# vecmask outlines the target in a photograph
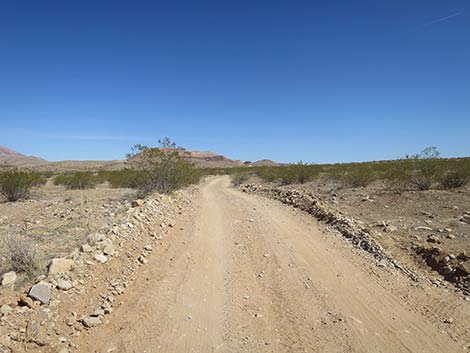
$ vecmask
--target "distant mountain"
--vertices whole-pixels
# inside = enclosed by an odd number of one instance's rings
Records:
[[[163,148],[162,150],[168,152],[176,152],[185,159],[197,167],[204,168],[219,168],[234,167],[243,166],[243,162],[239,160],[233,160],[221,155],[208,151],[193,151],[182,149]]]
[[[0,146],[0,167],[4,166],[23,167],[33,167],[49,163],[47,161],[38,157],[32,156],[27,156],[3,146]]]
[[[268,159],[264,159],[262,160],[261,160],[251,163],[251,166],[279,166],[280,164]]]
[[[6,147],[0,146],[0,167],[14,167],[33,168],[39,170],[67,171],[94,170],[115,170],[122,169],[130,165],[124,160],[100,161],[87,161],[71,160],[52,162],[47,161],[38,157],[31,156],[27,156]],[[233,160],[222,155],[207,151],[192,151],[181,149],[162,149],[169,152],[176,151],[184,158],[191,162],[194,166],[202,168],[225,168],[245,166],[276,166],[278,164],[270,160],[263,160],[251,163],[238,160]]]

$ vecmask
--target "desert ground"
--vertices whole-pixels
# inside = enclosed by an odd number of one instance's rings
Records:
[[[470,302],[462,289],[440,277],[439,273],[412,259],[407,245],[400,252],[394,243],[406,236],[404,227],[382,211],[375,214],[360,208],[372,206],[375,201],[357,201],[367,198],[359,190],[347,195],[337,189],[329,201],[332,207],[343,201],[345,212],[355,215],[367,214],[369,224],[381,222],[373,240],[382,243],[381,249],[387,256],[379,256],[349,241],[331,224],[317,219],[307,212],[255,190],[275,187],[267,185],[233,187],[228,176],[209,176],[198,185],[177,192],[172,196],[153,195],[133,203],[131,190],[100,187],[94,190],[73,191],[46,184],[36,195],[36,199],[1,206],[10,223],[21,224],[20,218],[43,212],[42,219],[66,218],[76,233],[91,235],[69,241],[66,248],[60,241],[49,248],[57,249],[47,258],[74,259],[73,268],[40,276],[41,283],[49,287],[50,297],[47,303],[27,295],[31,284],[21,283],[1,290],[0,346],[4,352],[333,352],[467,352],[470,348]],[[460,215],[467,199],[449,198],[455,201],[455,216]],[[31,234],[39,233],[40,223],[31,225]],[[457,235],[469,230],[460,222]],[[431,219],[427,213],[415,218],[421,221]],[[379,233],[395,239],[384,242]],[[434,219],[436,228],[452,226],[439,223]],[[46,195],[56,201],[40,202]],[[396,208],[391,200],[387,199],[388,208]],[[380,228],[396,226],[387,232]],[[443,232],[440,238],[450,241]]]

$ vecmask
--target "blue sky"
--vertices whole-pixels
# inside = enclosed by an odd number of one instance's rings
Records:
[[[153,145],[163,135],[190,149],[211,150],[237,159],[252,160],[268,158],[280,161],[336,162],[387,159],[417,152],[429,145],[438,146],[444,156],[469,156],[470,150],[470,2],[466,0],[328,1],[296,0],[244,1],[93,1],[3,0],[0,4],[0,145],[53,160],[70,159],[121,159],[134,143]]]

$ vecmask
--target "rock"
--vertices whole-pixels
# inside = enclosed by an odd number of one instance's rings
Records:
[[[35,308],[35,305],[33,300],[29,297],[25,296],[21,296],[18,301],[18,305],[22,307]]]
[[[2,305],[0,308],[0,316],[6,315],[13,311],[13,309],[8,305]]]
[[[93,249],[92,248],[89,244],[83,244],[81,247],[81,251],[84,253],[88,253],[92,252]]]
[[[102,234],[96,233],[91,233],[93,234],[89,234],[86,239],[89,244],[94,244],[98,242],[102,241],[106,239],[106,236]]]
[[[424,226],[419,226],[415,228],[415,230],[430,231],[434,230],[430,227]]]
[[[384,232],[395,232],[399,229],[397,227],[392,225],[387,225],[389,226],[386,226],[384,230],[386,231]]]
[[[152,251],[153,249],[151,245],[145,245],[144,248],[144,250],[148,251]]]
[[[2,286],[7,286],[12,285],[17,281],[17,277],[16,272],[12,271],[5,273],[2,277],[2,283],[1,281]]]
[[[99,262],[102,263],[106,263],[108,260],[108,258],[103,254],[98,254],[94,256],[94,259]]]
[[[141,199],[136,199],[138,200],[134,200],[132,203],[132,207],[139,207],[143,205],[144,205],[145,201]]]
[[[39,301],[44,304],[49,304],[51,297],[51,286],[49,283],[45,282],[40,282],[31,287],[31,288],[28,294],[29,296],[35,300]]]
[[[104,315],[105,314],[103,309],[101,308],[96,309],[90,316],[93,317],[99,317]]]
[[[470,215],[466,214],[464,214],[460,219],[460,221],[464,222],[468,224],[470,224]]]
[[[71,282],[67,280],[61,279],[59,279],[57,287],[62,290],[67,291],[74,287],[73,286]]]
[[[92,316],[88,317],[87,317],[82,320],[82,323],[85,327],[90,328],[100,325],[102,322],[100,318],[96,317],[90,317]]]
[[[49,275],[50,275],[67,272],[73,269],[76,265],[74,261],[70,259],[60,258],[55,258],[50,261],[49,266],[49,272],[48,270]]]
[[[146,264],[148,261],[149,260],[145,259],[145,257],[141,255],[141,256],[138,257],[138,261],[142,264]]]
[[[113,243],[112,242],[108,244],[103,248],[103,253],[106,255],[113,256],[115,253],[115,247]]]
[[[427,242],[432,243],[440,244],[441,242],[438,237],[432,235],[430,236],[426,239]]]

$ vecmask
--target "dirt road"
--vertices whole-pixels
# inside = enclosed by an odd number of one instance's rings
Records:
[[[153,253],[146,268],[122,297],[122,303],[109,318],[109,322],[84,335],[78,343],[81,352],[288,352],[459,352],[464,351],[407,304],[404,299],[387,290],[371,274],[366,260],[355,253],[337,237],[323,233],[314,219],[274,201],[242,193],[230,187],[229,177],[219,177],[211,180],[202,187],[198,201],[194,199],[194,210],[182,218],[169,236],[167,244]]]

